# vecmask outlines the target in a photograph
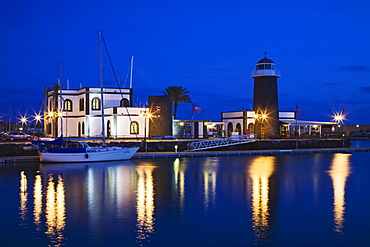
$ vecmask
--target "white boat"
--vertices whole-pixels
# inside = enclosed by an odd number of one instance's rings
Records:
[[[66,141],[61,137],[53,141],[32,141],[40,147],[39,158],[41,162],[59,163],[78,162],[98,162],[111,161],[126,160],[131,159],[136,152],[140,147],[92,147],[84,142],[80,142]]]
[[[102,137],[103,145],[100,147],[92,147],[84,142],[79,142],[65,141],[62,136],[53,141],[35,141],[32,143],[38,145],[39,149],[39,158],[41,162],[61,163],[76,162],[97,162],[110,161],[127,160],[132,158],[139,148],[140,147],[107,147],[105,140],[105,132],[104,125],[105,127],[104,116],[103,82],[102,69],[102,54],[101,47],[102,33],[99,31],[99,47],[100,69],[101,102],[102,116]]]

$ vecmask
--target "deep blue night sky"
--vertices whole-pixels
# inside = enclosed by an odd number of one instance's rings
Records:
[[[57,83],[58,61],[62,60],[62,75],[64,85],[69,78],[71,88],[99,86],[98,42],[98,31],[102,30],[116,71],[124,84],[129,68],[131,56],[135,56],[134,69],[134,106],[144,106],[148,96],[159,95],[169,86],[182,86],[188,89],[194,103],[203,108],[203,113],[194,115],[196,119],[219,121],[221,111],[252,110],[253,82],[250,76],[256,62],[263,57],[265,50],[281,71],[282,77],[278,79],[280,111],[294,111],[297,104],[304,114],[300,119],[323,121],[331,121],[330,112],[344,109],[347,116],[346,124],[370,124],[370,0],[336,1],[252,1],[243,0],[231,1],[160,1],[114,1],[110,0],[100,1],[44,0],[39,1],[5,0],[0,3],[0,22],[2,33],[0,41],[1,57],[0,90],[0,114],[4,119],[22,114],[31,115],[42,107],[43,89]],[[105,87],[117,87],[112,71],[105,55],[104,69]],[[184,119],[191,118],[191,104],[181,103],[177,117]]]

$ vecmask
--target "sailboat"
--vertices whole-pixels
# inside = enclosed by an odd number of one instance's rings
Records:
[[[101,49],[102,34],[99,30],[99,47],[100,77],[101,97],[102,131],[102,137],[103,145],[99,147],[92,147],[84,142],[80,142],[64,140],[62,136],[52,141],[33,141],[32,143],[38,146],[39,150],[39,158],[41,162],[59,163],[80,162],[93,162],[114,161],[131,159],[134,154],[138,151],[139,147],[107,147],[105,138],[104,105],[104,100],[102,59],[102,47]]]

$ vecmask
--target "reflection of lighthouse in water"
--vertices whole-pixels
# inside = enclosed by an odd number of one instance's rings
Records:
[[[275,160],[275,156],[269,156],[265,157],[258,157],[254,159],[249,169],[249,174],[251,179],[252,185],[251,204],[252,202],[252,225],[256,241],[266,241],[270,225],[270,221],[271,211],[270,205],[271,201],[270,196],[271,192],[270,183],[270,178],[274,172]]]
[[[254,88],[253,105],[253,109],[255,113],[255,133],[259,135],[260,138],[271,138],[276,139],[280,138],[279,113],[278,105],[278,101],[277,78],[280,77],[280,71],[275,69],[275,63],[271,60],[265,56],[266,57],[257,62],[256,66],[256,70],[252,72],[252,78],[254,78]]]

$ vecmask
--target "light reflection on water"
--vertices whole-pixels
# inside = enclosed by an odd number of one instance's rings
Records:
[[[253,160],[249,170],[249,173],[252,180],[252,225],[254,232],[256,240],[264,240],[266,236],[269,226],[269,218],[270,214],[269,197],[270,190],[269,181],[270,176],[274,173],[274,167],[275,157],[268,156],[266,157],[259,157]]]
[[[55,185],[54,178],[50,175],[47,183],[46,198],[45,219],[46,217],[46,234],[50,239],[53,246],[63,246],[64,236],[64,232],[66,224],[66,216],[65,218],[66,211],[65,202],[64,185],[62,177],[59,175],[57,178],[57,182]]]
[[[345,219],[344,214],[345,216],[345,190],[347,177],[349,176],[350,170],[350,164],[349,159],[351,155],[349,154],[344,154],[338,153],[334,155],[334,156],[331,168],[329,172],[330,177],[332,178],[334,195],[333,198],[334,199],[333,206],[334,217],[333,219],[334,227],[334,231],[339,233],[343,232],[344,223]]]
[[[72,165],[68,164],[42,166],[40,171],[22,171],[17,173],[18,225],[33,232],[38,232],[41,239],[43,234],[52,246],[75,245],[81,240],[90,246],[113,246],[123,242],[127,246],[191,246],[193,237],[200,245],[224,245],[230,242],[239,243],[230,246],[270,245],[295,246],[289,243],[292,239],[298,243],[308,235],[313,235],[309,239],[326,238],[325,246],[335,246],[336,242],[329,235],[335,233],[346,237],[351,229],[346,227],[348,223],[348,180],[353,177],[353,156],[370,158],[370,154],[341,154],[326,154],[294,156],[222,157],[217,158],[171,159],[118,163],[103,163]],[[308,227],[314,216],[317,229]],[[370,202],[365,201],[360,207],[370,206]],[[325,221],[325,216],[333,214],[329,221]],[[328,186],[332,189],[330,194],[325,190]],[[283,237],[273,238],[274,234]],[[306,229],[299,232],[299,227]],[[354,190],[350,190],[354,198]],[[32,191],[33,197],[28,196]],[[330,228],[329,233],[325,227]]]
[[[153,172],[155,168],[151,163],[145,163],[136,167],[137,176],[137,203],[136,207],[137,211],[137,242],[141,245],[143,240],[147,240],[154,231],[154,220],[155,222],[154,213],[155,206],[154,203],[154,194],[155,196],[154,187],[154,183]]]

